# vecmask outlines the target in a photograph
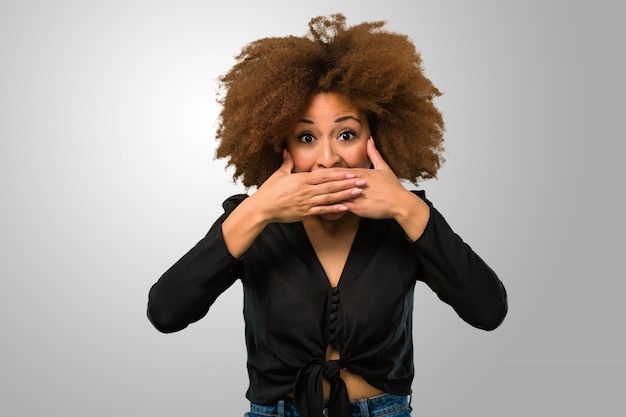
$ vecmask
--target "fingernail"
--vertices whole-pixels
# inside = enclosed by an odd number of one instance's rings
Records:
[[[366,183],[366,181],[362,179],[358,179],[360,180],[355,181],[355,186],[360,187],[364,186]]]
[[[351,179],[356,177],[356,174],[351,173],[347,173],[346,176],[347,179]]]
[[[340,211],[347,211],[348,209],[348,207],[344,205],[342,205],[337,208],[339,212]]]
[[[355,196],[360,194],[362,193],[362,189],[358,188],[351,190],[351,195]]]

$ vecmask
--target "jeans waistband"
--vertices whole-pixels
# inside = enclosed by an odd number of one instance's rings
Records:
[[[406,395],[382,394],[377,396],[355,400],[351,400],[351,417],[373,417],[382,416],[408,408],[410,405],[410,397]],[[296,406],[292,399],[279,400],[276,404],[270,404],[270,405],[250,403],[251,412],[270,417],[298,417]],[[323,416],[319,417],[328,417],[328,404],[324,402]]]

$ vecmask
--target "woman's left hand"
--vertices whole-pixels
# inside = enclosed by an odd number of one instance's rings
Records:
[[[366,185],[360,195],[352,200],[344,202],[350,211],[361,217],[378,219],[393,218],[401,225],[409,237],[414,240],[422,233],[429,219],[430,210],[427,204],[415,194],[406,189],[375,147],[374,141],[370,138],[367,144],[367,150],[368,156],[373,165],[373,169],[356,169],[358,177],[366,180]]]

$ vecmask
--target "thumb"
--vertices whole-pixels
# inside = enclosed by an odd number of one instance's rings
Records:
[[[367,154],[374,168],[375,169],[379,169],[384,168],[388,166],[377,149],[375,145],[372,137],[370,137],[367,143]]]
[[[290,173],[293,171],[294,167],[294,163],[292,158],[290,154],[287,150],[288,149],[283,149],[283,154],[282,152],[283,158],[283,162],[280,169],[286,172],[286,173]]]

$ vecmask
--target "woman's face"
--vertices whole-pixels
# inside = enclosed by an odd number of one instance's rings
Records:
[[[293,159],[295,167],[294,172],[308,172],[331,167],[347,167],[370,168],[370,163],[366,149],[367,141],[371,134],[369,125],[365,114],[355,107],[346,97],[333,93],[319,93],[311,97],[308,106],[298,120],[295,128],[287,141],[287,148]]]

